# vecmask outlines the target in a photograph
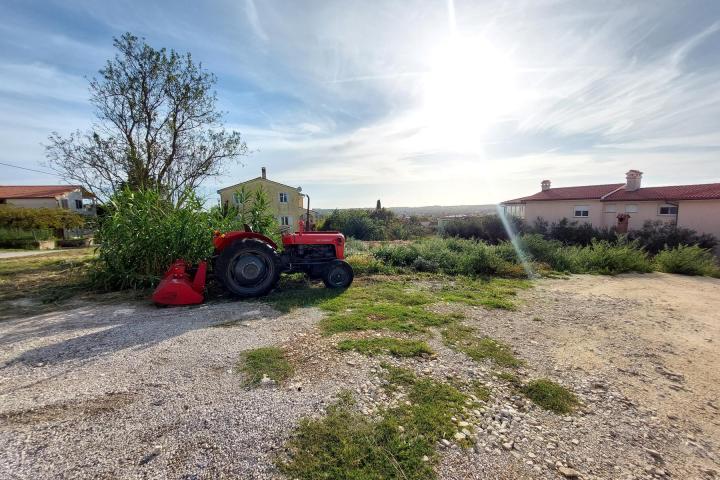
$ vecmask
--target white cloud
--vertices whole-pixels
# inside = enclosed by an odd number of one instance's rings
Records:
[[[133,3],[88,3],[81,7],[108,29],[107,45],[118,31],[129,29],[154,44],[191,52],[220,77],[219,91],[233,128],[240,130],[255,153],[247,159],[248,169],[233,169],[233,182],[252,175],[262,163],[289,183],[300,183],[314,189],[317,200],[347,205],[368,203],[366,196],[384,195],[391,204],[450,203],[485,203],[536,191],[540,177],[551,176],[556,184],[616,182],[630,166],[646,170],[646,177],[680,182],[717,179],[717,166],[710,161],[720,145],[720,68],[714,58],[702,59],[720,33],[720,23],[710,15],[700,21],[695,11],[713,6],[712,2],[683,7],[663,2],[626,3],[508,2],[457,2],[455,12],[457,37],[473,39],[461,48],[473,68],[467,70],[480,81],[458,82],[445,79],[441,85],[471,90],[469,83],[486,86],[477,96],[454,90],[434,97],[442,105],[450,98],[451,109],[439,108],[441,121],[429,117],[426,103],[428,79],[441,62],[432,54],[452,36],[446,2],[383,2],[370,9],[364,0],[314,3],[246,0],[244,4],[228,0],[206,7],[164,8],[161,4],[138,10]],[[49,98],[69,103],[86,101],[86,82],[58,66],[35,61],[3,61],[0,56],[1,93],[16,97]],[[58,122],[58,118],[44,118],[34,126],[31,114],[22,115],[20,138],[35,138],[27,132]],[[26,111],[42,113],[31,101]],[[77,41],[65,33],[59,43]],[[101,65],[88,66],[89,76]]]

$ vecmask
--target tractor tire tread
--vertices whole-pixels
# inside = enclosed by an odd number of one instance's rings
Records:
[[[225,289],[235,296],[242,298],[251,298],[265,295],[271,291],[277,284],[279,279],[281,267],[280,257],[274,248],[268,244],[260,240],[252,238],[244,238],[235,241],[224,249],[215,259],[214,272],[215,277]],[[258,250],[268,256],[271,260],[273,264],[273,270],[270,281],[265,283],[262,287],[255,290],[242,291],[234,287],[232,281],[228,279],[232,261],[241,250],[253,249]]]

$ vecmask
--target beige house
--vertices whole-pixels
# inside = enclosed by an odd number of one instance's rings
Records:
[[[261,188],[266,192],[271,203],[273,212],[276,215],[279,225],[288,227],[294,231],[298,231],[298,222],[305,214],[304,203],[303,199],[305,195],[301,193],[301,188],[287,185],[268,179],[266,168],[262,167],[261,172],[261,176],[250,180],[217,190],[223,206],[237,204],[237,199],[235,193],[243,187],[246,191],[251,192]]]
[[[3,204],[27,208],[61,208],[85,215],[96,215],[95,196],[79,185],[51,185],[49,186],[0,186],[0,204]]]
[[[538,217],[552,223],[565,218],[574,221],[587,222],[599,227],[614,227],[621,231],[641,228],[646,221],[674,222],[679,226],[689,228],[701,233],[711,233],[720,239],[720,183],[653,187],[642,187],[642,171],[630,170],[626,175],[626,183],[553,188],[549,180],[542,180],[540,192],[529,196],[506,201],[501,204],[506,214],[514,215],[533,223]]]

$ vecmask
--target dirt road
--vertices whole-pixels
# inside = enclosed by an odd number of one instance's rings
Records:
[[[534,374],[542,374],[580,384],[589,378],[614,386],[653,428],[649,429],[650,436],[663,430],[668,434],[664,440],[666,452],[660,467],[680,478],[720,478],[720,330],[720,280],[716,279],[654,273],[642,275],[601,276],[579,275],[564,279],[544,279],[524,295],[524,306],[520,312],[484,312],[480,316],[486,332],[507,340],[536,367]],[[629,443],[638,451],[649,445],[648,433],[640,434],[636,418],[620,418],[607,431],[609,440],[615,435],[628,435]],[[632,470],[632,452],[622,452],[617,449],[618,459]],[[609,441],[606,454],[612,457]],[[633,439],[632,428],[639,431]],[[488,323],[488,316],[496,320]]]

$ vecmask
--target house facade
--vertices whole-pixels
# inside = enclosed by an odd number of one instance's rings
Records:
[[[68,210],[84,215],[96,215],[95,196],[79,185],[47,185],[45,186],[0,186],[0,204],[11,205],[16,207],[33,208],[60,208]]]
[[[227,206],[232,205],[237,205],[237,199],[235,193],[243,187],[248,192],[253,192],[261,188],[265,191],[270,202],[272,211],[281,227],[287,227],[294,231],[298,230],[298,221],[303,218],[305,214],[303,195],[300,187],[294,187],[271,180],[267,179],[267,171],[265,167],[261,168],[261,176],[250,180],[217,190],[220,197],[221,205]]]
[[[586,222],[598,227],[616,228],[620,232],[641,228],[646,221],[675,222],[678,226],[692,229],[700,233],[711,233],[720,239],[720,183],[650,187],[642,187],[642,171],[630,170],[626,175],[626,183],[552,188],[549,180],[541,181],[541,191],[529,196],[506,201],[501,204],[506,214],[518,216],[531,223],[539,217],[551,223],[567,218],[572,221]]]

